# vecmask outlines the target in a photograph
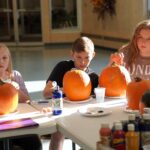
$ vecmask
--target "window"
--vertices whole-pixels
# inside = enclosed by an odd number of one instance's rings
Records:
[[[149,19],[150,17],[150,0],[147,0],[147,13]]]
[[[77,15],[77,0],[52,0],[52,14],[51,12],[52,18],[51,16],[52,20],[52,29],[61,29],[76,28],[78,26]]]

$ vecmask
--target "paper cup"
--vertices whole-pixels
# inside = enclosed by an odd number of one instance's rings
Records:
[[[102,103],[100,102],[104,102],[105,94],[105,88],[103,87],[98,87],[94,89],[94,92],[96,97],[96,101]]]

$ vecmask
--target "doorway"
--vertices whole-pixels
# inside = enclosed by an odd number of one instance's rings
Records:
[[[41,9],[40,0],[30,0],[0,0],[0,41],[3,42],[12,42],[18,45],[23,42],[23,43],[34,42],[42,42],[41,25]]]

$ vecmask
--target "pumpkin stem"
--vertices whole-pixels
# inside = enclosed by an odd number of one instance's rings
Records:
[[[5,84],[0,78],[0,85],[1,85]]]
[[[140,77],[136,77],[134,78],[135,82],[140,82],[142,79]]]
[[[111,65],[112,66],[117,66],[117,64],[113,61]]]

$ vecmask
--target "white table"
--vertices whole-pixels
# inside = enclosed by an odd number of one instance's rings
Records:
[[[76,143],[86,150],[95,150],[96,148],[96,142],[99,141],[99,136],[98,132],[100,128],[101,123],[106,122],[110,123],[112,125],[113,122],[119,120],[127,119],[127,113],[123,111],[124,108],[126,104],[126,99],[105,99],[105,103],[96,103],[96,101],[97,100],[93,99],[91,101],[84,103],[70,103],[64,102],[64,107],[63,112],[61,115],[55,116],[49,115],[50,118],[54,118],[56,122],[57,126],[57,130],[59,131],[65,136],[71,139]],[[86,117],[81,115],[78,111],[80,109],[84,107],[94,107],[96,106],[101,106],[109,109],[113,112],[110,115],[101,117]],[[42,108],[42,107],[46,107],[49,104],[44,104],[40,105],[33,105],[39,110],[43,109]]]
[[[4,150],[9,150],[9,138],[13,137],[14,136],[24,135],[29,134],[36,134],[40,135],[49,134],[53,133],[57,131],[56,127],[56,123],[55,120],[50,118],[46,116],[42,113],[38,111],[34,108],[31,106],[27,104],[23,104],[23,103],[18,105],[18,108],[16,113],[11,115],[11,114],[4,117],[2,117],[1,115],[0,120],[9,120],[23,118],[28,118],[28,117],[33,119],[33,120],[39,124],[39,126],[37,127],[27,128],[15,129],[17,130],[1,131],[0,134],[0,138],[2,138],[5,144]]]
[[[23,103],[18,105],[18,113],[17,113],[14,115],[10,115],[7,117],[1,117],[0,120],[9,120],[23,118],[27,118],[27,117],[31,118],[40,125],[37,127],[29,128],[25,128],[13,130],[6,131],[2,131],[0,135],[0,138],[15,136],[29,134],[36,134],[43,135],[48,133],[52,133],[57,131],[56,128],[56,124],[55,120],[53,120],[41,113],[34,108],[27,104],[23,104]]]
[[[76,143],[86,150],[96,150],[96,142],[99,141],[99,131],[101,123],[108,122],[106,123],[110,123],[111,126],[113,122],[119,120],[127,119],[128,115],[127,113],[123,111],[123,110],[125,106],[125,100],[115,100],[114,103],[110,102],[103,103],[101,106],[106,107],[111,107],[109,108],[112,112],[112,114],[106,116],[96,117],[88,117],[82,116],[79,112],[75,112],[68,116],[58,118],[56,121],[58,125],[58,129],[62,134],[71,139]],[[90,105],[97,106],[101,104],[94,104],[96,102],[91,102],[92,104]],[[82,107],[81,104],[80,106],[76,106],[76,108],[78,107]],[[116,105],[121,105],[119,106],[114,106]],[[108,101],[108,99],[105,100]],[[63,105],[66,106],[66,104]],[[91,106],[88,104],[87,104],[87,105]]]
[[[14,119],[17,118],[30,117],[39,124],[39,127],[31,128],[27,128],[15,130],[1,132],[0,137],[1,138],[6,138],[6,139],[12,136],[24,135],[25,134],[37,134],[41,135],[54,133],[58,130],[59,131],[65,136],[71,139],[76,143],[86,150],[95,150],[96,148],[96,143],[99,139],[99,135],[98,132],[100,128],[101,123],[106,122],[110,123],[111,124],[115,121],[120,120],[127,119],[128,114],[123,111],[123,110],[125,106],[125,99],[106,99],[104,100],[108,102],[102,103],[96,103],[95,99],[94,99],[89,102],[80,104],[73,104],[64,102],[64,109],[62,114],[57,116],[47,115],[44,114],[40,112],[41,108],[47,106],[47,104],[41,105],[41,104],[36,107],[36,104],[34,107],[27,104],[19,104],[18,110],[18,114],[14,115]],[[83,107],[90,107],[100,106],[105,107],[111,110],[112,114],[106,116],[100,117],[86,117],[81,115],[77,110]],[[0,120],[4,120],[13,119],[12,117],[3,117],[5,118],[0,118]],[[57,124],[57,129],[56,127]]]

